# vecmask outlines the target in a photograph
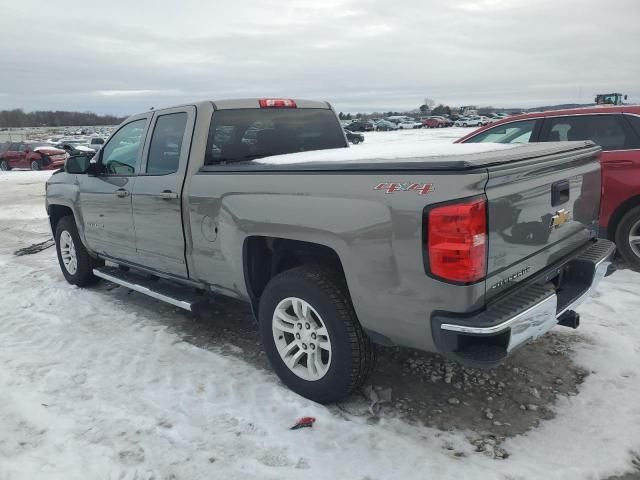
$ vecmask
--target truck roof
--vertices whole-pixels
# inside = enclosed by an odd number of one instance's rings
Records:
[[[157,109],[159,111],[193,105],[197,106],[205,104],[212,104],[215,110],[244,109],[256,109],[260,108],[260,100],[269,99],[276,99],[276,97],[265,97],[261,98],[246,98],[230,99],[208,100],[204,100],[186,103]],[[287,98],[286,100],[292,100],[298,109],[308,108],[323,109],[332,109],[331,105],[325,101],[320,101],[304,99],[291,99]],[[279,96],[277,99],[280,100]]]

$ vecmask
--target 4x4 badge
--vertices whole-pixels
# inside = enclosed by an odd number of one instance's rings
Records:
[[[374,187],[374,190],[383,190],[385,194],[391,194],[396,192],[400,192],[409,191],[415,192],[421,195],[425,195],[433,192],[434,188],[433,184],[429,183],[398,183],[389,182],[385,183],[380,183]]]

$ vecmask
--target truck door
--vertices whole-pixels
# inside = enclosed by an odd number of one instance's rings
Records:
[[[136,180],[132,198],[133,216],[136,235],[136,245],[141,263],[145,266],[161,272],[187,278],[188,274],[185,258],[185,243],[183,229],[181,200],[184,177],[186,172],[196,112],[195,107],[189,106],[156,111],[150,129],[150,138],[143,154],[143,162]]]
[[[135,238],[131,202],[131,195],[136,179],[136,169],[140,164],[142,148],[150,114],[136,117],[118,129],[96,156],[98,164],[97,175],[91,176],[86,175],[78,176],[81,210],[86,239],[91,249],[106,256],[135,263],[139,263],[135,245]]]

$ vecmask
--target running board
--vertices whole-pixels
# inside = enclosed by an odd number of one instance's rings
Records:
[[[193,312],[200,310],[204,306],[209,304],[209,297],[199,294],[191,288],[161,280],[155,277],[148,277],[115,267],[101,267],[93,270],[93,274],[98,277],[172,305]]]

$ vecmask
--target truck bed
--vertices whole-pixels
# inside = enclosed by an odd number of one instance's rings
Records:
[[[224,165],[207,165],[201,168],[201,172],[276,171],[332,171],[336,170],[359,171],[417,170],[460,171],[491,167],[530,160],[537,162],[543,157],[570,155],[579,150],[598,149],[591,141],[577,141],[575,142],[556,142],[517,144],[492,144],[488,143],[466,144],[434,144],[423,142],[417,142],[405,144],[363,144],[356,147],[329,149],[265,157],[248,162],[240,162]]]

